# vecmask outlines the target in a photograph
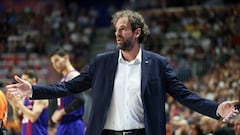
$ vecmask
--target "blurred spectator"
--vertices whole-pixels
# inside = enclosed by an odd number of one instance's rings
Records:
[[[234,122],[234,129],[235,135],[240,135],[240,119],[238,118],[239,119],[235,119]]]
[[[200,127],[203,131],[203,133],[207,135],[211,135],[215,132],[218,127],[218,121],[209,117],[205,116],[202,116],[199,122],[200,126]]]
[[[7,123],[8,111],[8,103],[5,95],[1,89],[0,91],[0,135],[8,135],[8,132],[6,128]]]

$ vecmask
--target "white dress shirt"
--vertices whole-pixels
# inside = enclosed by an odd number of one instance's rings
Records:
[[[111,101],[107,116],[107,119],[105,124],[104,129],[107,129],[119,131],[124,130],[135,129],[144,128],[144,115],[143,106],[141,98],[141,72],[142,52],[140,48],[137,58],[130,62],[124,60],[121,54],[121,50],[119,55],[117,71],[116,73],[113,92]]]

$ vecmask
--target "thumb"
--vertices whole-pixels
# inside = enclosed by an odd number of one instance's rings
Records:
[[[234,105],[239,103],[239,100],[235,100],[230,102],[233,106]]]
[[[14,79],[19,83],[25,83],[25,80],[22,79],[16,75],[15,74]]]

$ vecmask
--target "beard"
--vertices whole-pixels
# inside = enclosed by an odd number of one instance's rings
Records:
[[[124,40],[122,44],[117,44],[117,48],[123,51],[130,51],[133,47],[133,45],[131,41],[129,40],[125,40],[125,42]]]

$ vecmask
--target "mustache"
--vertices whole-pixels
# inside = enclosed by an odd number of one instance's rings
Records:
[[[116,36],[116,38],[121,38],[122,39],[124,37],[120,36]]]

